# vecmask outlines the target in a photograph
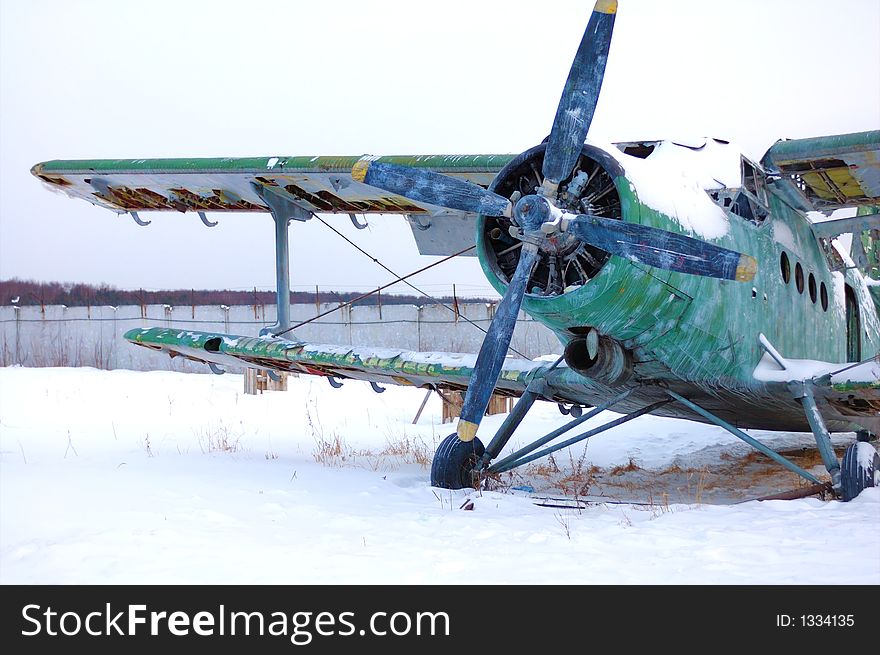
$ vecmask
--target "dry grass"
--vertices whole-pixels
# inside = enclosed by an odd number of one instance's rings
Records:
[[[341,467],[351,460],[353,452],[336,434],[332,439],[325,439],[323,436],[316,438],[316,448],[313,452],[313,456],[316,462],[326,466],[334,467]]]
[[[242,434],[232,434],[226,426],[222,425],[216,428],[208,428],[202,431],[198,436],[200,448],[203,453],[219,452],[228,453],[234,453],[242,450],[241,440]]]
[[[760,452],[749,450],[745,452],[722,452],[715,463],[679,461],[660,469],[647,469],[631,458],[623,465],[607,468],[591,465],[586,459],[586,451],[578,459],[569,452],[567,463],[553,456],[492,478],[486,489],[504,491],[517,486],[531,486],[540,494],[555,494],[576,500],[584,496],[609,498],[647,504],[657,515],[670,511],[670,504],[682,503],[687,504],[728,503],[809,486],[809,482],[786,470]],[[821,456],[815,448],[798,448],[779,453],[823,479]],[[844,448],[837,447],[839,458]]]
[[[633,458],[629,458],[627,465],[621,465],[614,467],[609,471],[609,475],[615,476],[619,476],[627,473],[631,473],[642,470],[635,462]]]
[[[540,479],[540,486],[566,496],[576,498],[589,494],[590,489],[595,483],[597,474],[603,470],[598,467],[587,463],[587,446],[576,459],[571,450],[567,450],[569,461],[566,465],[561,466],[551,453],[545,461],[528,464],[520,473],[512,472],[508,487],[525,483],[536,478]]]
[[[433,459],[434,445],[426,444],[423,440],[403,434],[398,437],[387,437],[385,446],[381,450],[367,449],[357,449],[350,446],[335,432],[330,438],[325,438],[321,435],[315,435],[316,447],[312,454],[316,462],[326,466],[337,468],[352,466],[367,468],[374,471],[386,471],[395,470],[406,464],[417,464],[423,469],[429,468]]]

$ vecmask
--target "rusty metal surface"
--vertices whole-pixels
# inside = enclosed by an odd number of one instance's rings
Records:
[[[840,208],[876,204],[880,198],[880,130],[866,132],[822,137],[779,141],[764,155],[763,163],[768,170],[777,170],[787,177],[782,180],[793,187],[815,210],[828,211]]]
[[[39,163],[32,168],[32,174],[53,189],[116,211],[188,211],[268,211],[250,186],[254,183],[285,190],[312,210],[334,213],[450,213],[438,208],[418,205],[351,179],[351,167],[362,157],[346,156],[342,157],[276,157],[197,159],[87,160],[57,160]],[[378,161],[436,170],[486,187],[512,155],[425,155],[421,156],[391,156],[374,158]]]

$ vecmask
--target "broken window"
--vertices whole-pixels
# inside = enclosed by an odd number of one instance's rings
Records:
[[[736,195],[730,207],[731,212],[757,225],[761,225],[769,214],[767,207],[766,183],[763,171],[743,157],[741,160],[742,164],[742,186]]]

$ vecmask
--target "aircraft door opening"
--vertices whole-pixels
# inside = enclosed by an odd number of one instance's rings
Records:
[[[853,288],[848,283],[845,287],[846,332],[846,356],[848,362],[857,362],[861,361],[860,336],[861,331],[859,307]]]

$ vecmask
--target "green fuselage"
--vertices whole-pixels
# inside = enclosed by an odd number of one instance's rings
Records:
[[[590,328],[620,344],[632,357],[633,375],[627,384],[638,389],[620,409],[633,409],[663,397],[662,387],[671,388],[738,425],[751,428],[809,430],[800,405],[789,393],[772,389],[752,376],[764,353],[758,339],[761,333],[787,358],[843,363],[853,359],[848,351],[847,294],[858,304],[859,326],[850,325],[862,359],[880,351],[880,336],[876,308],[858,271],[834,272],[811,230],[809,219],[770,188],[762,199],[768,213],[759,224],[727,210],[728,232],[711,243],[754,256],[760,265],[752,282],[729,281],[670,272],[613,257],[585,285],[556,296],[527,295],[522,308],[554,331],[566,346]],[[669,215],[640,200],[638,186],[626,173],[626,158],[619,157],[625,172],[614,180],[625,220],[698,237],[681,226],[695,223],[686,215]],[[477,230],[482,267],[491,284],[502,294],[506,285],[486,254],[487,245],[482,229]],[[597,404],[608,398],[609,387],[589,382],[582,392],[585,403]],[[675,403],[656,413],[695,419],[695,415]],[[789,264],[788,282],[783,278],[781,261],[784,252]],[[797,269],[801,270],[803,283],[799,292]],[[703,189],[694,189],[692,193],[707,195]],[[823,309],[822,288],[828,301]]]

